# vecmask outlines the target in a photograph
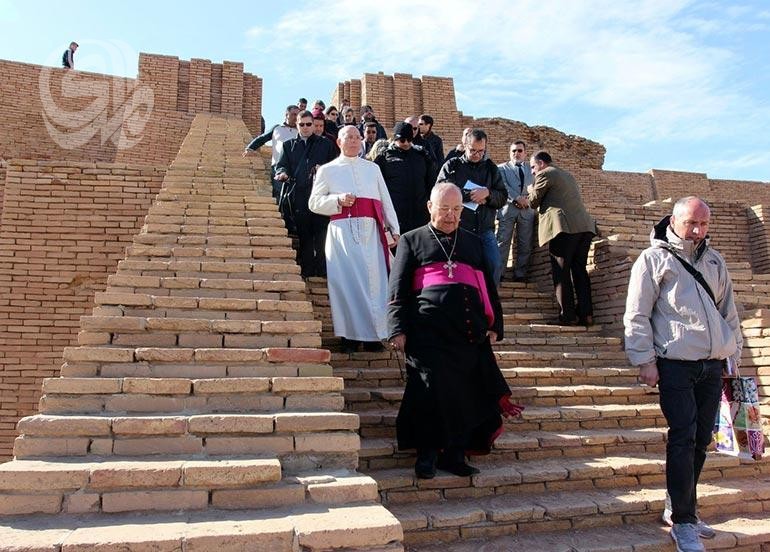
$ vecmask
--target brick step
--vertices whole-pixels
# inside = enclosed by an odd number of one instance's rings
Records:
[[[211,348],[159,348],[91,347],[81,346],[64,348],[64,363],[61,369],[61,377],[99,377],[112,378],[118,377],[213,378],[238,377],[312,377],[332,375],[332,368],[328,365],[329,355],[328,350],[313,348],[265,348],[261,349]]]
[[[159,455],[217,457],[224,455],[275,456],[280,458],[285,472],[294,473],[319,467],[356,469],[361,440],[355,431],[358,421],[354,415],[317,411],[285,411],[266,415],[224,412],[207,415],[176,413],[135,416],[118,415],[112,416],[82,415],[64,416],[38,415],[22,419],[19,423],[19,431],[23,434],[14,441],[15,458],[141,456]],[[63,429],[68,424],[73,427]]]
[[[234,204],[230,207],[219,208],[202,203],[192,207],[188,201],[188,206],[168,207],[155,205],[149,210],[144,223],[151,224],[177,225],[184,226],[205,226],[218,225],[231,220],[235,226],[244,225],[250,229],[284,229],[282,236],[286,234],[283,222],[274,205],[269,208],[263,208],[259,206],[253,208],[245,207],[241,204]]]
[[[377,483],[371,478],[349,470],[301,472],[281,479],[281,462],[277,459],[258,459],[231,457],[203,460],[161,459],[151,458],[112,458],[89,461],[80,459],[60,460],[15,460],[0,466],[0,515],[115,512],[200,510],[209,508],[224,509],[253,509],[306,503],[330,504],[372,502],[377,500]]]
[[[439,542],[452,543],[464,538],[485,538],[534,532],[551,531],[658,522],[663,508],[665,490],[661,484],[641,489],[637,487],[554,492],[526,495],[508,495],[472,498],[459,498],[446,502],[426,502],[388,506],[404,527],[406,546],[418,546]],[[704,519],[727,513],[758,513],[770,507],[770,478],[764,476],[756,478],[722,479],[700,483],[698,491],[699,513]]]
[[[521,460],[514,462],[499,455],[491,455],[484,457],[471,457],[470,464],[480,469],[480,473],[470,477],[459,477],[438,469],[435,479],[425,480],[415,478],[413,465],[394,469],[366,470],[377,482],[383,503],[387,505],[415,502],[447,501],[455,498],[530,494],[537,493],[602,489],[621,487],[646,487],[665,483],[665,453],[638,453],[630,455],[595,456],[568,458]],[[727,477],[753,477],[770,473],[770,462],[761,463],[713,453],[708,456],[704,466],[701,481],[721,479]]]
[[[651,399],[650,395],[658,395],[657,389],[639,384],[610,386],[601,385],[511,386],[512,401],[529,406],[558,406],[602,404],[647,404]],[[403,386],[369,388],[359,387],[346,388],[342,393],[346,400],[346,408],[359,412],[390,407],[399,408],[404,392]]]
[[[127,259],[118,262],[118,275],[128,275],[169,277],[186,277],[206,279],[222,279],[229,278],[274,281],[302,281],[300,275],[300,267],[289,262],[241,261],[236,262],[225,260],[212,261],[159,259],[149,260],[139,260]]]
[[[510,462],[521,460],[571,458],[628,454],[664,453],[667,429],[664,427],[656,428],[622,429],[616,428],[591,430],[577,429],[566,431],[538,431],[504,432],[495,442],[489,458],[503,458]],[[359,456],[359,467],[364,470],[393,468],[397,467],[410,469],[414,466],[415,454],[414,450],[398,450],[394,430],[393,437],[381,438],[362,438]]]
[[[296,301],[277,299],[202,297],[197,296],[185,297],[162,296],[139,293],[96,292],[94,299],[97,307],[117,307],[121,310],[113,311],[101,309],[93,313],[97,315],[130,316],[139,316],[161,318],[195,318],[257,320],[313,320],[312,306],[309,301],[301,300]]]
[[[665,425],[665,419],[657,403],[653,404],[623,404],[560,406],[551,407],[531,406],[527,407],[518,418],[505,420],[505,429],[511,432],[534,431],[569,432],[581,429],[627,429],[657,427]],[[395,437],[395,424],[398,410],[394,408],[358,411],[361,426],[360,433],[363,438]]]
[[[506,350],[506,346],[495,350],[496,359],[500,368],[515,368],[519,366],[544,367],[558,366],[566,368],[611,367],[626,364],[627,360],[623,350],[601,350],[597,351],[590,348],[586,350],[576,347],[563,351],[544,351],[539,348],[526,350]]]
[[[7,518],[0,527],[0,541],[7,550],[97,550],[105,552],[152,550],[184,550],[188,552],[198,552],[246,550],[278,552],[295,552],[300,548],[308,552],[328,552],[343,549],[347,552],[402,552],[403,531],[397,519],[380,504],[342,505],[306,505],[286,507],[276,504],[276,508],[268,510],[213,510],[180,513],[63,515]]]
[[[589,327],[583,326],[569,326],[535,323],[523,323],[519,324],[506,322],[504,325],[505,336],[513,336],[528,335],[532,337],[547,336],[557,336],[564,337],[568,336],[583,337],[597,337],[603,330],[602,325],[598,324]]]
[[[638,551],[655,552],[673,550],[674,546],[667,528],[654,519],[649,522],[610,527],[593,527],[587,526],[559,531],[538,532],[531,534],[525,533],[495,537],[477,538],[464,538],[451,544],[451,552],[624,552]],[[770,516],[764,513],[733,515],[718,513],[707,521],[717,532],[716,538],[703,542],[707,550],[729,550],[733,552],[762,552],[770,541]],[[447,544],[428,541],[424,543],[414,543],[406,548],[407,552],[447,552]]]
[[[505,350],[506,346],[531,347],[546,351],[559,350],[571,351],[594,350],[604,350],[621,351],[622,341],[620,337],[580,334],[561,334],[557,335],[535,334],[515,334],[493,344],[493,348]]]
[[[184,227],[179,231],[171,233],[162,233],[149,230],[168,225],[152,225],[142,233],[134,236],[133,243],[147,245],[204,245],[212,247],[275,247],[282,248],[292,246],[291,238],[275,236],[262,236],[255,233],[255,229],[244,228],[239,232],[227,232],[223,229],[208,227],[200,227],[192,228]]]
[[[574,385],[595,385],[602,386],[633,385],[638,383],[638,369],[630,366],[611,366],[585,367],[558,367],[523,366],[512,368],[501,368],[501,371],[511,386],[551,386]]]
[[[533,309],[544,308],[556,312],[557,306],[553,296],[534,292],[524,292],[516,291],[512,293],[504,293],[499,294],[499,298],[502,303],[513,303],[519,308]]]
[[[597,386],[629,386],[638,384],[638,369],[631,367],[611,367],[574,368],[528,367],[501,368],[502,373],[511,387],[570,386],[590,385]],[[358,388],[403,387],[404,383],[401,377],[401,369],[397,366],[397,362],[388,360],[381,361],[374,359],[358,362],[354,359],[346,362],[336,361],[337,354],[332,352],[332,362],[334,366],[334,375],[344,379],[346,392],[354,393]],[[370,363],[361,367],[355,366],[364,362]]]
[[[231,261],[249,261],[253,259],[283,259],[293,263],[297,253],[289,247],[232,247],[208,247],[177,245],[173,246],[161,245],[146,245],[134,243],[126,248],[126,257],[150,260],[156,259],[173,258],[180,260],[190,259],[204,262],[209,260],[224,259]]]
[[[262,412],[273,410],[313,410],[334,411],[342,409],[343,399],[340,393],[343,387],[343,380],[332,377],[247,377],[191,379],[187,378],[158,378],[136,377],[112,378],[92,376],[79,378],[71,377],[48,378],[44,380],[40,408],[41,413],[158,412],[205,412],[254,410]]]
[[[113,294],[124,294],[147,295],[154,297],[166,297],[226,299],[301,301],[307,301],[305,290],[277,291],[271,291],[261,290],[261,280],[224,279],[219,280],[198,278],[178,278],[173,282],[164,282],[163,287],[139,286],[109,286],[104,293]],[[295,285],[302,282],[286,282]]]
[[[219,435],[263,435],[303,432],[336,431],[353,431],[359,428],[359,417],[353,413],[303,410],[284,410],[260,413],[232,413],[222,412],[207,414],[194,414],[184,413],[166,414],[154,413],[133,415],[101,413],[85,414],[38,414],[22,418],[17,425],[18,431],[26,437],[97,438],[122,439],[129,438],[188,435],[200,438]]]
[[[240,291],[273,294],[268,298],[279,299],[281,294],[292,293],[302,293],[304,298],[306,291],[304,282],[293,280],[256,280],[252,278],[239,278],[223,274],[213,278],[169,276],[138,276],[119,272],[108,277],[107,281],[108,291],[125,293],[132,291],[140,293],[148,293],[140,290],[146,289],[167,290],[166,293],[176,290],[192,290],[216,292],[222,293],[235,290]],[[161,293],[151,293],[151,295],[164,295]]]
[[[493,350],[503,352],[510,352],[519,356],[524,355],[531,355],[535,356],[541,353],[575,353],[587,355],[594,355],[598,353],[613,353],[613,358],[624,358],[620,338],[595,334],[560,334],[556,335],[534,334],[528,331],[520,332],[515,331],[510,332],[506,329],[505,338],[492,344]],[[318,316],[318,310],[314,306],[314,312],[317,320],[322,323],[322,327],[326,330],[321,333],[324,345],[333,349],[337,352],[341,346],[341,339],[333,335],[330,321]],[[557,357],[550,354],[551,359]],[[520,324],[515,328],[522,328]]]
[[[105,345],[144,347],[197,347],[252,348],[277,347],[322,347],[319,335],[320,323],[312,320],[286,321],[239,320],[180,318],[158,318],[123,316],[81,317],[81,330],[78,335],[78,344],[86,346]]]

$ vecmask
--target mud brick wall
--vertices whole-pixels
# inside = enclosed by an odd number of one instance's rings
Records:
[[[118,261],[124,257],[125,248],[141,227],[150,204],[160,188],[164,171],[146,166],[77,162],[16,160],[9,163],[5,181],[4,208],[0,226],[0,457],[10,456],[16,419],[36,411],[43,378],[58,375],[63,347],[75,344],[80,316],[88,314],[93,307],[94,291],[104,291],[107,276],[114,272]]]
[[[444,139],[445,153],[454,147],[461,137],[462,129],[468,126],[482,128],[489,136],[488,153],[497,164],[509,160],[508,148],[513,140],[522,139],[527,143],[530,152],[540,148],[547,149],[567,168],[586,168],[601,169],[604,161],[605,149],[602,145],[584,138],[563,133],[555,129],[543,126],[531,127],[521,122],[498,118],[476,118],[465,116],[457,109],[453,78],[426,76],[415,78],[410,74],[397,73],[391,76],[380,73],[365,73],[361,80],[352,80],[339,83],[332,93],[331,104],[339,106],[341,99],[347,97],[357,112],[361,105],[368,104],[374,108],[377,118],[390,134],[394,123],[409,116],[429,113],[434,119],[434,131]],[[356,94],[360,86],[360,97]]]
[[[653,177],[648,173],[640,173],[613,171],[606,171],[595,169],[575,169],[574,175],[581,188],[581,195],[587,206],[608,202],[614,202],[618,204],[628,203],[638,205],[646,203],[655,199]]]
[[[742,201],[745,205],[770,204],[770,186],[767,182],[751,181],[726,180],[722,179],[709,179],[710,189],[707,197],[711,201],[722,201],[726,199]]]
[[[747,208],[747,212],[749,232],[749,243],[751,250],[751,260],[752,270],[756,273],[760,273],[765,274],[770,273],[770,211],[766,205],[756,205]]]
[[[64,149],[52,139],[45,125],[44,113],[62,117],[67,126],[74,129],[84,128],[93,120],[93,116],[82,111],[96,100],[94,99],[119,88],[124,90],[133,88],[134,80],[78,71],[68,71],[58,68],[45,68],[41,66],[0,60],[0,73],[3,77],[0,81],[0,157],[7,159],[22,158],[112,161],[118,148],[109,140],[102,141],[101,133],[97,133],[85,144],[72,149]],[[46,110],[41,99],[41,75],[43,79],[42,87],[47,95]],[[66,97],[62,95],[62,85],[76,93]],[[108,108],[105,114],[108,118],[114,116],[114,111]]]
[[[257,76],[243,72],[243,63],[231,62],[213,64],[208,60],[181,61],[176,57],[141,53],[139,57],[138,79],[134,79],[0,60],[0,159],[58,159],[72,161],[111,162],[166,166],[174,158],[195,114],[201,112],[224,113],[243,118],[251,132],[258,133],[261,114],[262,80]],[[152,111],[145,117],[146,109],[140,108],[133,117],[127,100],[140,98],[145,87],[152,91]],[[140,139],[134,146],[118,148],[116,143],[122,129],[129,137]],[[64,142],[53,138],[57,131],[74,136],[76,132],[86,135],[85,140]]]

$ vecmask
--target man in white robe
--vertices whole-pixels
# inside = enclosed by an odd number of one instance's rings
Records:
[[[397,217],[379,167],[371,162],[358,157],[361,141],[360,132],[353,126],[346,126],[340,130],[337,142],[342,152],[338,158],[319,168],[309,200],[309,207],[312,212],[330,217],[325,249],[329,295],[335,335],[343,337],[343,352],[354,352],[363,341],[365,351],[382,351],[381,341],[387,337],[387,311],[389,258],[388,235],[392,235],[392,242],[397,241],[400,232]]]

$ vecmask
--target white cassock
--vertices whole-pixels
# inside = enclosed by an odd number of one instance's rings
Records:
[[[388,337],[386,315],[388,292],[388,275],[384,252],[377,221],[367,216],[349,216],[330,221],[326,239],[325,249],[329,295],[335,335],[358,341],[378,341]],[[362,158],[341,156],[320,167],[317,172],[309,200],[309,209],[317,214],[332,216],[343,212],[339,203],[347,193],[354,194],[357,198],[370,198],[381,202],[384,222],[393,234],[399,234],[398,220],[379,166]],[[356,213],[356,203],[349,210]]]

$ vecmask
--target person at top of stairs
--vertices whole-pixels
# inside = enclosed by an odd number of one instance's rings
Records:
[[[502,431],[501,414],[517,414],[522,410],[508,401],[511,392],[494,358],[491,342],[502,339],[503,328],[502,309],[498,298],[491,265],[477,235],[459,228],[460,214],[463,208],[461,190],[452,183],[441,183],[433,188],[428,206],[432,222],[403,235],[400,242],[390,280],[389,331],[391,346],[405,353],[408,372],[406,388],[396,423],[399,449],[417,448],[416,475],[420,478],[433,478],[437,467],[459,476],[468,476],[479,472],[464,462],[466,451],[485,455]]]
[[[707,233],[711,212],[707,204],[693,195],[675,202],[672,215],[663,218],[652,230],[650,247],[643,251],[632,267],[624,319],[626,353],[632,364],[640,368],[640,380],[650,386],[659,385],[661,409],[669,426],[666,454],[666,482],[671,504],[672,538],[677,544],[677,550],[689,552],[703,550],[699,537],[714,537],[714,531],[698,518],[696,486],[706,458],[706,449],[710,442],[721,393],[723,372],[733,372],[729,367],[737,366],[740,360],[742,339],[731,279],[723,257],[709,246]]]

